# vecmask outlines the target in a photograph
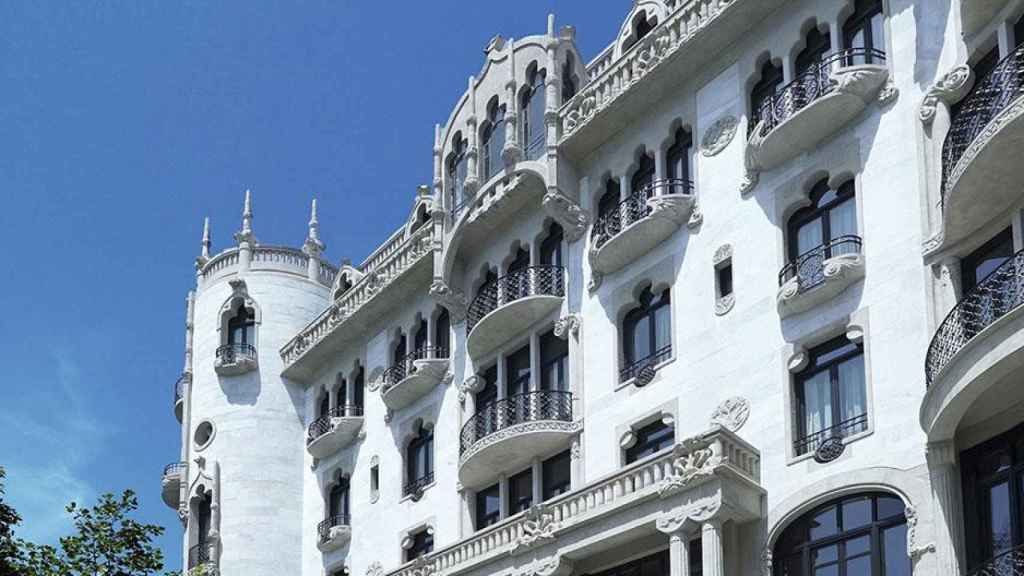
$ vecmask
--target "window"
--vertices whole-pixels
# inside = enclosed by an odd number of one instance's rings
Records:
[[[522,127],[523,142],[526,148],[526,156],[529,161],[539,159],[544,149],[545,139],[544,117],[545,109],[545,82],[546,72],[542,70],[537,70],[534,64],[527,75],[528,87],[522,92],[521,101]]]
[[[426,320],[422,319],[418,323],[413,338],[413,350],[418,353],[417,357],[421,359],[428,344],[428,328]]]
[[[964,508],[969,573],[975,573],[975,569],[1024,542],[1024,536],[1021,532],[1021,523],[1024,518],[1024,427],[1018,427],[964,452],[961,456],[961,466],[963,478]],[[1009,568],[1009,562],[998,562],[998,566],[1005,566],[1004,570]],[[999,570],[991,570],[991,574],[1004,574]],[[1012,574],[1014,570],[1007,570],[1005,574]]]
[[[431,528],[425,528],[409,536],[410,543],[406,551],[406,561],[412,561],[433,551],[433,532]]]
[[[624,366],[620,371],[620,382],[625,382],[637,376],[642,368],[648,366],[652,367],[668,359],[671,355],[670,299],[668,287],[655,295],[648,286],[640,294],[638,306],[626,314],[623,323],[623,342]]]
[[[782,284],[796,276],[802,289],[808,289],[824,282],[824,261],[837,256],[860,253],[861,240],[858,231],[854,184],[852,180],[845,182],[836,190],[829,187],[827,179],[823,179],[812,188],[810,194],[811,205],[800,209],[791,216],[788,222],[788,249],[790,262],[779,277]]]
[[[637,168],[631,179],[631,195],[645,194],[649,198],[653,192],[650,186],[653,182],[656,170],[654,158],[647,154],[642,154],[639,160]]]
[[[379,464],[374,464],[370,470],[370,480],[371,500],[374,501],[378,498],[380,485]]]
[[[502,151],[505,140],[505,107],[499,104],[495,97],[488,106],[487,113],[487,119],[484,124],[481,137],[484,149],[483,160],[483,171],[484,181],[489,179],[500,172],[503,168]]]
[[[646,11],[642,10],[634,17],[632,25],[632,34],[621,47],[623,52],[628,50],[652,31],[657,24],[657,16],[653,17],[649,21]]]
[[[450,353],[450,342],[451,326],[449,313],[446,309],[442,308],[439,312],[435,321],[435,337],[434,341],[437,348],[436,356],[439,358],[448,358]]]
[[[568,102],[574,97],[578,90],[578,84],[576,76],[573,72],[574,68],[574,57],[572,53],[567,53],[565,61],[562,67],[562,103]]]
[[[731,261],[728,261],[716,269],[718,292],[718,298],[724,298],[732,294],[733,290],[733,278]]]
[[[364,407],[364,371],[362,366],[359,366],[354,378],[353,389],[353,401],[354,415],[361,415]]]
[[[830,35],[827,31],[823,33],[816,27],[812,27],[805,36],[805,48],[795,57],[795,83],[790,84],[791,90],[784,89],[787,106],[784,114],[792,114],[801,109],[823,95],[829,84],[828,75],[828,70],[823,68],[822,63],[831,47],[831,40]]]
[[[680,126],[676,131],[673,143],[666,152],[666,165],[668,178],[676,180],[681,180],[686,181],[690,180],[689,158],[692,141],[691,133]]]
[[[255,344],[255,323],[253,310],[244,306],[240,306],[236,314],[228,320],[228,339],[227,344],[233,345],[238,344]]]
[[[906,549],[906,519],[904,513],[905,505],[898,497],[882,493],[867,493],[845,497],[818,507],[796,520],[784,530],[776,542],[773,555],[774,576],[828,575],[845,576],[911,576],[911,562]]]
[[[529,346],[524,346],[506,357],[506,397],[510,397],[529,392],[530,382],[530,350]]]
[[[500,520],[500,491],[498,483],[479,491],[475,494],[475,521],[476,529],[480,530],[496,523]]]
[[[349,483],[348,478],[340,477],[334,485],[330,489],[328,497],[328,519],[331,520],[330,526],[348,525],[349,510]]]
[[[844,49],[863,49],[866,53],[864,61],[870,63],[877,61],[879,55],[872,52],[874,50],[885,52],[884,14],[881,0],[856,0],[854,13],[848,18],[843,27]],[[848,61],[849,65],[856,62]]]
[[[405,334],[400,334],[393,349],[392,358],[392,366],[402,366],[405,364],[407,353],[407,339]]]
[[[669,554],[668,550],[663,550],[652,555],[617,566],[592,576],[662,576],[670,574]]]
[[[492,365],[480,374],[485,383],[482,389],[475,394],[475,411],[481,417],[473,419],[476,423],[474,430],[477,440],[497,430],[498,418],[496,404],[498,396],[497,365]]]
[[[568,373],[568,341],[556,336],[552,330],[540,336],[540,359],[541,379],[540,386],[541,390],[563,392],[567,392],[569,388]]]
[[[1024,45],[1024,15],[1022,15],[1017,21],[1014,26],[1014,38],[1015,46],[1020,46]]]
[[[508,478],[508,514],[512,515],[529,509],[533,502],[532,477],[532,468],[529,468]]]
[[[348,398],[347,381],[340,372],[337,376],[336,393],[335,397],[336,399],[336,407],[341,413],[349,406]]]
[[[961,264],[961,273],[962,277],[961,292],[961,298],[975,288],[979,283],[1013,256],[1014,252],[1011,228],[1006,228],[973,252],[962,259]]]
[[[862,345],[850,341],[843,335],[809,351],[809,365],[796,376],[795,391],[797,408],[796,439],[794,443],[795,453],[799,455],[815,451],[822,442],[832,437],[847,437],[867,430],[868,420]]]
[[[689,572],[689,576],[702,576],[703,571],[702,548],[702,541],[699,537],[688,541],[689,550],[688,561],[690,570]]]
[[[447,161],[447,178],[451,210],[454,213],[460,211],[464,198],[464,183],[468,174],[467,169],[467,160],[466,155],[467,145],[466,141],[462,138],[461,133],[456,133],[453,139],[452,150]]]
[[[674,442],[674,426],[665,423],[661,418],[653,422],[633,431],[634,443],[626,449],[625,458],[627,464],[635,462],[671,446]]]
[[[540,251],[540,257],[541,263],[545,265],[558,266],[562,266],[562,241],[564,236],[562,227],[556,223],[552,223],[549,228],[548,234],[541,244]]]
[[[330,404],[330,395],[325,391],[322,395],[321,399],[319,403],[318,414],[319,417],[325,417],[329,414],[331,409]]]
[[[212,510],[212,492],[205,492],[200,495],[197,507],[197,541],[200,548],[204,547],[209,541],[209,533],[211,528]]]
[[[783,79],[783,72],[781,66],[777,66],[769,60],[761,67],[761,77],[751,90],[750,99],[751,116],[747,132],[752,133],[759,121],[764,120],[769,123],[773,117],[772,112],[773,101],[776,90],[781,86]]]
[[[607,217],[615,211],[620,201],[620,186],[618,180],[611,178],[606,182],[606,189],[599,201],[597,211],[599,220]]]
[[[820,68],[823,58],[831,48],[831,39],[828,31],[822,32],[816,27],[812,27],[807,33],[805,37],[805,47],[797,55],[795,59],[795,76],[800,77],[810,72],[815,72]]]
[[[571,486],[571,456],[570,451],[566,450],[542,462],[541,466],[542,476],[542,484],[543,498],[545,501],[565,493],[569,491]]]
[[[403,495],[413,494],[432,482],[434,478],[433,461],[433,430],[421,424],[416,435],[409,443],[406,450],[406,485],[403,491]]]

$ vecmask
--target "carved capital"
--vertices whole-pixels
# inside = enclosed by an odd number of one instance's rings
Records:
[[[554,335],[563,339],[568,339],[570,335],[578,337],[581,321],[581,317],[577,314],[569,314],[555,321],[554,326]]]
[[[439,279],[435,279],[430,288],[430,294],[442,305],[447,309],[453,322],[457,323],[461,323],[465,320],[467,309],[466,299],[462,293],[453,289],[446,283]]]
[[[940,101],[950,105],[955,103],[961,99],[970,91],[974,81],[974,75],[969,65],[961,64],[956,66],[937,80],[935,84],[927,91],[919,110],[919,119],[927,125],[933,121]]]
[[[477,375],[472,375],[459,386],[459,399],[460,403],[464,403],[466,398],[469,394],[475,394],[482,391],[487,382],[481,377]]]
[[[589,215],[578,204],[560,192],[554,190],[546,193],[542,201],[542,206],[546,213],[558,222],[565,232],[565,236],[568,242],[574,242],[582,237],[589,223]]]

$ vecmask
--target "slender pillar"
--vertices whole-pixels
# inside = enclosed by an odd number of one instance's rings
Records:
[[[670,576],[690,576],[689,542],[689,538],[682,530],[672,533],[669,537],[670,545],[669,549],[670,553]]]
[[[701,576],[725,576],[725,574],[722,533],[722,524],[720,520],[712,519],[703,523],[701,531],[703,572]]]
[[[962,499],[959,477],[959,471],[956,460],[956,450],[954,441],[945,441],[927,444],[927,458],[929,466],[933,500],[938,574],[961,574],[962,558],[962,547],[964,540]]]

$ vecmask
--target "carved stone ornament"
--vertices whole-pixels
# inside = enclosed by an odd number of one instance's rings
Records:
[[[535,558],[528,564],[519,569],[513,573],[517,576],[568,576],[572,571],[573,566],[571,561],[557,554],[550,557],[544,558]]]
[[[383,576],[383,568],[382,564],[378,561],[373,561],[367,568],[365,572],[366,576]]]
[[[433,561],[428,559],[426,556],[419,556],[413,563],[407,574],[410,576],[434,576],[436,570]]]
[[[736,133],[739,122],[735,116],[729,115],[718,119],[706,130],[701,142],[701,152],[704,157],[712,157],[723,151],[731,142]]]
[[[877,97],[879,104],[885,106],[894,103],[899,95],[899,91],[893,82],[891,78],[889,78],[879,92]]]
[[[740,185],[740,191],[742,195],[746,195],[753,191],[759,180],[759,172],[749,170],[744,173],[744,175]]]
[[[589,216],[577,203],[558,191],[548,191],[542,201],[542,206],[546,213],[558,222],[564,231],[566,239],[570,244],[582,237],[589,223]]]
[[[735,294],[730,294],[723,297],[717,298],[715,304],[715,315],[722,316],[728,313],[735,305]]]
[[[664,497],[684,489],[696,479],[704,478],[712,475],[719,461],[714,455],[712,448],[703,440],[698,437],[685,439],[673,447],[672,475],[663,479],[658,489],[659,496]]]
[[[699,499],[687,505],[681,506],[662,515],[656,521],[656,527],[661,533],[671,534],[683,529],[688,525],[699,525],[715,517],[722,509],[721,492],[716,490],[713,494]]]
[[[555,321],[554,326],[554,332],[555,336],[564,339],[568,339],[569,335],[578,336],[581,323],[581,317],[577,314],[569,314]]]
[[[711,416],[711,424],[716,424],[724,428],[733,432],[737,432],[746,422],[749,416],[750,410],[750,404],[747,399],[739,396],[735,396],[727,399],[720,403]]]
[[[940,99],[948,105],[956,103],[968,93],[973,85],[975,75],[968,64],[959,64],[937,80],[935,84],[926,93],[919,110],[919,119],[927,125],[931,123],[934,119]]]
[[[512,544],[512,553],[514,554],[554,538],[559,526],[551,512],[542,505],[534,505],[525,512],[519,536]]]
[[[787,368],[792,373],[797,373],[802,371],[809,363],[809,356],[807,350],[802,346],[797,344],[793,346],[792,352],[787,362]]]
[[[453,322],[457,323],[461,323],[465,321],[467,309],[466,299],[462,293],[454,290],[446,283],[442,280],[436,278],[430,286],[430,294],[442,305],[447,309]]]
[[[713,265],[717,266],[730,259],[733,254],[733,249],[732,245],[727,243],[720,246],[715,252],[713,258]]]
[[[765,546],[762,550],[761,556],[762,576],[772,576],[773,570],[773,554],[772,550],[769,546]]]
[[[232,290],[232,295],[235,296],[248,297],[246,281],[242,279],[233,279],[229,281],[229,285]]]
[[[459,387],[459,399],[460,403],[464,403],[469,394],[475,394],[479,392],[484,388],[486,381],[481,377],[477,375],[472,375],[463,382]]]
[[[821,464],[831,462],[839,458],[845,450],[845,444],[842,438],[837,436],[833,436],[825,440],[818,446],[813,455],[814,460]]]
[[[570,456],[572,460],[580,460],[582,457],[582,444],[581,439],[578,434],[573,440],[571,444],[570,452]]]
[[[907,506],[905,509],[905,516],[907,523],[907,548],[908,554],[914,564],[916,564],[924,554],[936,551],[936,545],[932,543],[921,545],[917,542],[918,538],[917,527],[919,521],[918,514],[914,506]]]
[[[690,216],[687,222],[687,227],[692,230],[699,228],[703,224],[704,216],[699,203],[694,203]]]

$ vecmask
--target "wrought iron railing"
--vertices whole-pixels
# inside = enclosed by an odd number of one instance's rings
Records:
[[[403,486],[403,496],[408,496],[420,493],[422,492],[424,488],[434,482],[434,472],[431,471],[416,479],[408,482]]]
[[[191,373],[185,372],[176,380],[174,388],[174,403],[176,404],[184,399],[186,385],[191,382]]]
[[[787,84],[776,89],[773,96],[765,100],[759,108],[753,112],[751,121],[748,126],[748,135],[752,133],[760,121],[765,121],[760,134],[763,136],[807,106],[821,97],[832,92],[837,84],[832,78],[833,69],[866,64],[885,64],[886,54],[881,50],[866,48],[855,48],[842,50],[824,55],[821,60]]]
[[[1020,45],[994,67],[985,77],[976,79],[974,86],[968,94],[955,108],[955,112],[943,144],[942,158],[944,190],[951,173],[970,145],[984,130],[988,123],[1020,96],[1024,94],[1024,45]]]
[[[163,474],[164,477],[179,476],[183,474],[187,468],[187,462],[174,462],[164,467]]]
[[[627,227],[650,214],[652,210],[646,201],[650,198],[669,194],[680,195],[693,195],[693,181],[681,179],[662,179],[653,182],[636,191],[607,212],[599,216],[591,229],[591,238],[594,248],[599,248]]]
[[[491,312],[502,306],[523,298],[542,295],[562,297],[565,295],[564,267],[552,265],[535,265],[518,270],[483,285],[470,305],[467,314],[467,334],[471,331],[478,321]]]
[[[784,285],[796,276],[800,293],[822,284],[825,280],[824,270],[826,261],[837,256],[860,254],[862,246],[862,240],[859,236],[845,235],[834,239],[816,248],[810,250],[798,256],[783,267],[779,274],[779,286]]]
[[[223,345],[217,348],[216,353],[217,360],[222,364],[234,364],[241,360],[250,360],[255,361],[257,354],[255,346],[251,344],[240,344],[236,343]]]
[[[448,352],[446,348],[435,346],[426,346],[417,349],[401,358],[392,366],[384,371],[381,376],[382,380],[381,392],[385,393],[391,388],[409,376],[416,372],[416,368],[415,361],[429,359],[444,359],[448,357]]]
[[[1020,545],[1005,551],[995,556],[991,559],[982,564],[969,573],[969,576],[1024,576],[1024,545]]]
[[[331,515],[319,523],[317,528],[318,532],[319,540],[322,544],[330,539],[330,533],[332,528],[342,526],[350,526],[350,517],[348,513],[344,514]]]
[[[973,289],[964,295],[939,326],[929,346],[925,363],[926,381],[929,386],[937,375],[959,351],[984,329],[1006,314],[1024,303],[1024,249],[1016,254],[987,276]]]
[[[464,452],[477,442],[495,433],[521,423],[540,421],[572,421],[572,394],[568,392],[543,390],[514,395],[476,408],[476,412],[464,425],[460,434],[460,453]]]
[[[646,373],[653,372],[656,366],[664,362],[670,358],[672,354],[672,346],[669,344],[659,349],[647,356],[636,360],[620,369],[619,376],[620,383],[626,382],[634,378],[641,378],[642,375],[646,377]],[[649,382],[649,378],[645,378]]]
[[[190,547],[188,554],[188,569],[191,570],[203,564],[209,563],[211,559],[210,554],[210,544],[206,542],[200,542],[200,543]]]
[[[309,426],[307,432],[307,444],[311,443],[331,430],[332,422],[332,418],[351,417],[359,417],[363,415],[363,410],[362,406],[354,405],[345,405],[331,409],[325,414],[315,419]]]
[[[825,441],[834,438],[845,438],[867,430],[869,416],[865,413],[854,417],[850,418],[828,428],[823,429],[794,440],[794,449],[797,456],[816,451]]]

